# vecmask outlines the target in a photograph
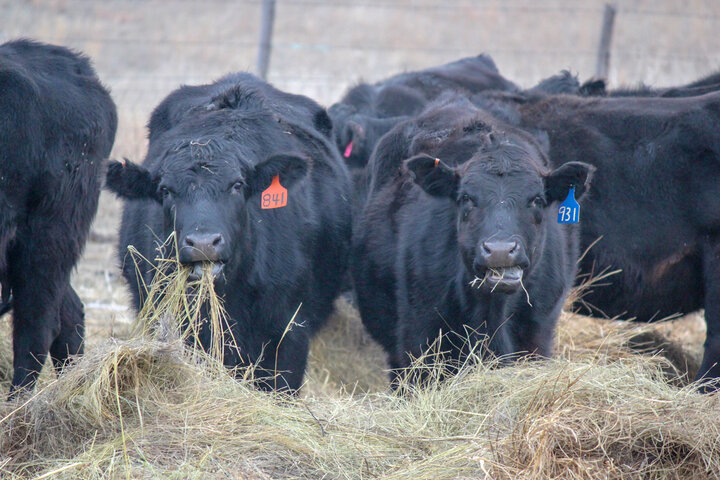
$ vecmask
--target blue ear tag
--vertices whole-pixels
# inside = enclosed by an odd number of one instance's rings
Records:
[[[558,212],[558,223],[578,223],[580,216],[580,207],[575,198],[575,187],[570,187],[567,197],[560,206]]]

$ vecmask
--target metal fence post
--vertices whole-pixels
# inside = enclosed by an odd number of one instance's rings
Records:
[[[257,74],[266,81],[272,44],[272,35],[275,13],[275,0],[263,0],[262,4],[260,36],[259,46],[257,60]]]
[[[597,61],[595,77],[601,79],[606,79],[609,71],[610,53],[610,46],[612,38],[615,15],[616,15],[616,7],[611,4],[606,4],[604,11],[602,28]]]

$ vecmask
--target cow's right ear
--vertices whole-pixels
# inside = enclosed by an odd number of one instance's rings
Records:
[[[108,166],[106,177],[106,187],[121,198],[134,200],[139,199],[149,199],[161,201],[161,198],[158,192],[158,181],[152,177],[149,171],[145,168],[125,160],[124,162],[115,161],[111,161]]]
[[[440,160],[425,154],[420,154],[409,159],[404,162],[405,167],[407,171],[412,173],[414,182],[420,186],[424,191],[433,196],[440,197],[456,198],[459,184],[459,176],[455,170]]]

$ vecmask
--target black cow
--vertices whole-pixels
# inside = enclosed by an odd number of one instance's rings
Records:
[[[439,348],[456,360],[463,356],[463,346],[472,348],[483,335],[491,337],[490,348],[498,356],[522,352],[550,356],[554,327],[567,292],[574,281],[578,251],[576,227],[557,225],[558,201],[566,199],[570,187],[575,186],[577,199],[584,194],[593,167],[577,161],[552,171],[546,167],[547,160],[534,139],[523,131],[502,123],[459,98],[433,105],[415,119],[400,124],[381,140],[370,162],[372,182],[366,209],[358,224],[350,261],[362,319],[371,334],[387,350],[391,369],[407,367],[411,356],[419,357],[442,332],[459,334],[461,338],[442,337]],[[471,341],[462,343],[467,334]]]
[[[592,80],[583,84],[577,92],[546,92],[549,93],[571,93],[586,96],[634,97],[659,97],[672,98],[698,96],[713,92],[720,91],[720,72],[715,72],[695,81],[691,82],[687,84],[673,87],[662,87],[658,88],[649,86],[643,83],[636,86],[622,87],[607,91],[604,80]]]
[[[359,84],[349,90],[338,104],[333,105],[329,110],[335,129],[335,139],[338,149],[343,153],[351,167],[362,168],[366,163],[377,141],[396,124],[410,116],[419,114],[429,102],[448,92],[456,92],[469,95],[486,90],[519,91],[518,87],[500,74],[494,62],[490,56],[482,54],[472,57],[467,57],[445,64],[418,71],[401,73],[371,85],[364,83]]]
[[[507,97],[506,109],[513,112],[505,117],[515,119],[518,125],[549,141],[550,161],[556,167],[581,159],[597,167],[592,193],[586,198],[581,238],[583,249],[592,246],[581,262],[581,271],[591,273],[621,269],[620,273],[606,279],[607,286],[597,286],[585,294],[581,312],[598,316],[634,318],[640,321],[651,321],[704,308],[707,331],[704,356],[698,378],[717,379],[720,375],[720,138],[720,92],[690,98],[604,98],[586,99],[568,96],[554,96],[530,98]],[[706,384],[704,390],[717,388]]]
[[[82,252],[98,203],[104,163],[112,147],[117,125],[116,108],[108,92],[100,83],[87,57],[63,47],[38,43],[26,39],[0,44],[0,281],[3,310],[9,310],[12,293],[13,323],[13,375],[11,391],[32,387],[49,353],[57,370],[70,356],[83,351],[84,316],[82,303],[70,284],[70,275]]]
[[[396,125],[411,118],[424,110],[430,101],[435,101],[445,96],[463,95],[470,96],[488,90],[497,90],[505,92],[520,92],[519,87],[501,76],[491,58],[487,54],[462,59],[448,64],[417,72],[403,73],[373,85],[361,84],[351,89],[340,102],[330,107],[329,112],[334,124],[334,137],[337,147],[341,150],[353,177],[354,193],[353,197],[354,215],[358,216],[365,202],[369,179],[364,168],[378,141]],[[535,86],[525,91],[533,93],[589,95],[589,90],[595,86],[590,82],[581,85],[577,77],[564,69],[558,74],[542,80]]]
[[[346,268],[350,237],[350,182],[347,169],[328,138],[330,122],[324,109],[306,97],[284,93],[251,75],[238,72],[209,85],[180,88],[167,97],[153,112],[149,125],[150,144],[143,166],[113,162],[108,173],[108,187],[127,200],[121,226],[119,250],[124,276],[130,285],[136,309],[145,301],[143,284],[152,282],[152,265],[140,265],[139,280],[133,262],[126,259],[127,246],[134,245],[147,259],[155,259],[158,246],[175,231],[180,261],[196,270],[202,263],[211,262],[216,276],[216,286],[232,323],[232,334],[238,345],[225,348],[224,361],[229,367],[257,363],[256,376],[263,377],[260,388],[296,391],[301,385],[311,336],[330,314]],[[275,177],[286,190],[286,197],[264,194]],[[210,329],[206,323],[201,330],[201,343],[207,347],[210,343]],[[292,328],[284,333],[297,308],[301,307]]]

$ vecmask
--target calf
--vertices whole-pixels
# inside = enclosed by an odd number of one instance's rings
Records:
[[[13,310],[13,374],[11,392],[32,387],[49,353],[57,370],[72,355],[81,353],[83,349],[84,316],[82,303],[70,284],[70,275],[82,252],[98,203],[104,163],[112,148],[117,125],[116,108],[108,92],[101,84],[87,58],[63,47],[21,40],[0,44],[0,206],[0,311]]]
[[[566,96],[531,97],[508,96],[506,107],[519,126],[544,138],[549,143],[551,164],[555,167],[581,159],[597,167],[592,194],[587,197],[581,232],[582,249],[592,246],[581,262],[583,273],[596,273],[617,269],[622,270],[585,293],[580,309],[584,313],[598,316],[632,318],[641,321],[651,321],[704,308],[707,331],[704,355],[697,379],[717,379],[720,375],[720,183],[720,92],[701,96],[682,98],[616,98],[588,99]],[[702,388],[708,392],[717,387],[708,382]]]
[[[484,336],[490,337],[489,348],[496,355],[508,355],[521,352],[550,356],[554,327],[566,295],[574,280],[578,250],[575,227],[556,223],[558,202],[564,200],[572,186],[578,199],[584,194],[593,167],[576,161],[551,171],[538,144],[525,132],[502,123],[459,98],[432,106],[417,118],[399,125],[382,140],[371,160],[371,187],[365,212],[358,225],[351,263],[362,321],[387,352],[392,370],[409,366],[412,357],[419,357],[442,333],[469,336],[469,343],[444,334],[438,349],[449,353],[449,359],[458,360]]]
[[[144,285],[152,282],[153,265],[143,264],[137,274],[133,262],[125,260],[128,245],[134,245],[145,258],[155,259],[158,244],[175,232],[180,262],[197,272],[202,264],[212,263],[217,293],[223,297],[235,343],[225,347],[224,360],[228,367],[255,363],[260,388],[296,391],[301,385],[311,336],[331,313],[346,267],[350,238],[350,182],[347,169],[328,139],[330,121],[324,109],[308,98],[282,92],[249,74],[239,73],[226,76],[213,84],[181,88],[170,95],[154,110],[149,125],[149,149],[143,165],[112,163],[108,172],[108,187],[127,200],[123,213],[119,249],[125,279],[129,282],[137,310],[145,301]],[[201,327],[200,340],[205,347],[210,346],[211,330],[206,323]],[[298,308],[294,326],[285,331]],[[275,194],[266,192],[274,184]]]

